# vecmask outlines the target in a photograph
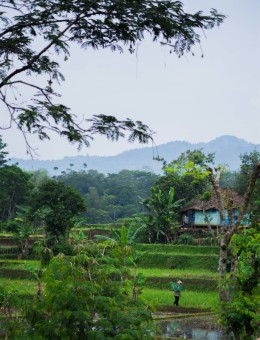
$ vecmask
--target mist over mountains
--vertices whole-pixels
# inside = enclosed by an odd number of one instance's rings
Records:
[[[175,141],[160,145],[156,147],[147,147],[139,148],[123,152],[115,156],[85,156],[65,157],[59,160],[28,160],[13,158],[8,163],[13,164],[18,163],[18,166],[27,171],[34,171],[40,169],[46,169],[50,175],[59,174],[63,171],[76,171],[93,169],[101,173],[117,173],[123,169],[148,171],[161,174],[162,163],[153,158],[158,156],[170,162],[178,158],[179,155],[187,150],[202,149],[206,154],[211,153],[215,153],[215,164],[221,163],[229,166],[231,170],[238,170],[240,166],[240,154],[249,153],[254,150],[260,151],[260,144],[253,144],[233,136],[221,136],[207,143],[197,143],[195,144],[183,141]]]

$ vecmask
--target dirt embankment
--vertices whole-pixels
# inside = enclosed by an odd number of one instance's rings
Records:
[[[163,306],[154,314],[159,314],[157,315],[163,314],[165,315],[169,313],[170,314],[172,315],[177,314],[175,315],[184,314],[188,315],[191,314],[198,314],[207,313],[211,314],[212,312],[208,310],[204,309],[189,308],[185,308],[180,306],[176,307],[177,306]]]

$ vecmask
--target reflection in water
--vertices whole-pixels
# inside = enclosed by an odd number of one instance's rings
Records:
[[[187,318],[158,321],[158,324],[161,331],[161,336],[164,338],[172,338],[179,339],[177,338],[185,339],[208,340],[221,340],[221,334],[219,329],[217,325],[216,316],[201,316],[199,317],[191,317]]]

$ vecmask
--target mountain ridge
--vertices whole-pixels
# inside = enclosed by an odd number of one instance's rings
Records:
[[[86,170],[92,169],[102,173],[116,173],[123,169],[134,170],[140,170],[149,171],[157,173],[162,173],[162,163],[155,160],[157,156],[165,159],[168,163],[179,157],[180,154],[188,150],[201,149],[206,153],[215,153],[215,163],[229,165],[231,170],[238,170],[240,165],[240,154],[249,153],[256,150],[260,152],[260,144],[254,144],[234,136],[225,135],[216,138],[208,142],[192,143],[185,141],[173,141],[153,147],[145,146],[145,147],[128,150],[113,156],[66,156],[62,159],[56,160],[26,160],[18,158],[11,158],[8,164],[13,164],[17,163],[23,169],[27,171],[34,171],[40,169],[46,169],[50,175],[56,174],[70,170],[79,171],[84,169],[84,163],[88,164]],[[54,170],[55,166],[59,170]]]

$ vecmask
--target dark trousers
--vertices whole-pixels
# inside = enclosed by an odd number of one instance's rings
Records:
[[[174,301],[174,305],[178,306],[179,304],[179,298],[181,297],[177,296],[174,296],[175,300]]]

